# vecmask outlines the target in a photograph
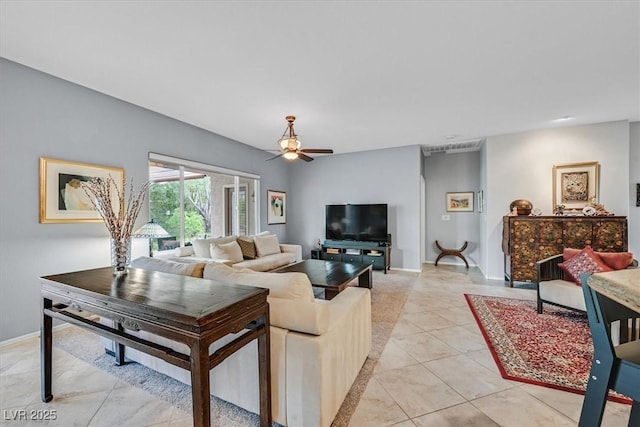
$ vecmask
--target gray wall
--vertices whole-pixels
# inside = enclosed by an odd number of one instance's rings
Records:
[[[292,196],[287,195],[289,206],[287,213],[288,232],[294,241],[303,245],[303,256],[308,259],[310,250],[318,239],[324,242],[325,212],[325,204],[360,203],[387,203],[389,212],[388,229],[393,241],[391,264],[393,268],[416,270],[420,269],[420,180],[421,154],[419,146],[411,146],[398,148],[328,156],[315,155],[315,160],[309,163],[297,162],[292,165],[291,184]]]
[[[640,122],[635,122],[630,124],[630,145],[629,168],[630,177],[629,180],[629,191],[630,195],[629,200],[629,223],[635,226],[629,228],[629,248],[634,254],[636,259],[640,259],[640,207],[636,206],[636,185],[640,185]]]
[[[444,248],[460,248],[466,240],[469,246],[463,253],[470,265],[480,265],[480,219],[481,215],[478,211],[477,200],[477,193],[481,187],[481,156],[479,152],[452,154],[437,154],[424,157],[424,170],[426,185],[426,262],[434,262],[440,252],[435,245],[436,239]],[[474,192],[474,212],[446,212],[446,192]],[[454,257],[443,257],[438,264],[465,264],[460,258]],[[448,215],[450,220],[442,220],[443,215]]]
[[[286,165],[264,161],[270,154],[172,119],[0,58],[0,115],[2,122],[0,129],[0,186],[2,198],[0,225],[0,341],[36,331],[39,327],[40,302],[38,277],[49,274],[99,267],[109,264],[109,242],[106,228],[103,223],[83,224],[39,224],[39,157],[43,156],[124,168],[127,177],[132,177],[138,186],[148,178],[148,152],[155,152],[261,175],[261,200],[265,200],[268,187],[289,191],[288,169]],[[266,215],[262,212],[262,227],[278,234],[281,241],[291,240],[284,225],[266,226]],[[146,241],[134,241],[133,256],[145,255]],[[149,209],[143,208],[138,223],[146,223]]]

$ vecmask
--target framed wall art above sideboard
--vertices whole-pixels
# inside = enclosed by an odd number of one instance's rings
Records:
[[[581,163],[561,164],[553,166],[553,210],[556,206],[563,205],[565,209],[581,209],[593,202],[597,203],[599,195],[599,162],[588,162],[586,163]]]

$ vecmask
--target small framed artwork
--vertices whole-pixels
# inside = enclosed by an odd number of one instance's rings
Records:
[[[40,208],[39,223],[46,223],[103,222],[104,221],[94,207],[88,194],[84,190],[81,184],[95,178],[106,178],[110,176],[119,184],[121,192],[124,185],[124,170],[125,169],[42,157],[40,161]],[[114,194],[114,205],[118,205],[117,194]]]
[[[483,194],[483,190],[479,190],[477,194],[478,199],[477,204],[478,202],[478,212],[481,213],[483,212],[484,202]]]
[[[474,192],[447,192],[446,195],[446,212],[474,212]]]
[[[564,209],[582,209],[590,203],[597,203],[598,199],[599,173],[599,162],[587,162],[583,163],[562,164],[553,166],[553,209],[560,205],[564,205]]]
[[[269,190],[267,192],[267,214],[268,224],[286,224],[286,193],[281,191]]]

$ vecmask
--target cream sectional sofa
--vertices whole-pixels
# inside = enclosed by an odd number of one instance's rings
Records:
[[[294,263],[302,261],[302,249],[300,245],[290,244],[280,244],[276,235],[266,232],[253,236],[233,236],[205,239],[197,239],[193,241],[191,246],[176,248],[174,252],[175,256],[168,258],[173,261],[195,263],[213,261],[226,264],[235,268],[246,268],[256,271],[268,271]]]
[[[253,285],[269,289],[272,406],[274,421],[285,426],[324,427],[330,426],[345,397],[362,367],[371,348],[372,337],[370,289],[351,286],[329,301],[315,299],[308,277],[301,273],[269,273],[233,268],[221,263],[187,264],[152,258],[140,258],[133,262],[132,267],[196,276],[201,272],[203,277],[229,284]],[[211,371],[211,394],[255,413],[259,413],[257,343],[254,340]],[[125,357],[175,378],[184,383],[190,383],[189,372],[131,348],[126,348]],[[140,330],[138,335],[148,340],[166,345],[184,353],[188,349],[180,344]],[[234,337],[230,336],[211,346],[211,353]],[[102,338],[106,349],[113,351],[113,342]]]

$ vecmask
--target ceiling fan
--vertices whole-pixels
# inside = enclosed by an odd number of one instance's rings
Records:
[[[282,136],[278,141],[282,151],[277,155],[266,160],[272,160],[279,157],[283,157],[289,161],[293,161],[297,159],[301,159],[307,162],[313,161],[313,158],[305,154],[307,153],[326,154],[333,154],[333,149],[300,149],[301,143],[294,131],[293,124],[295,120],[295,116],[286,116],[286,120],[288,124]]]

